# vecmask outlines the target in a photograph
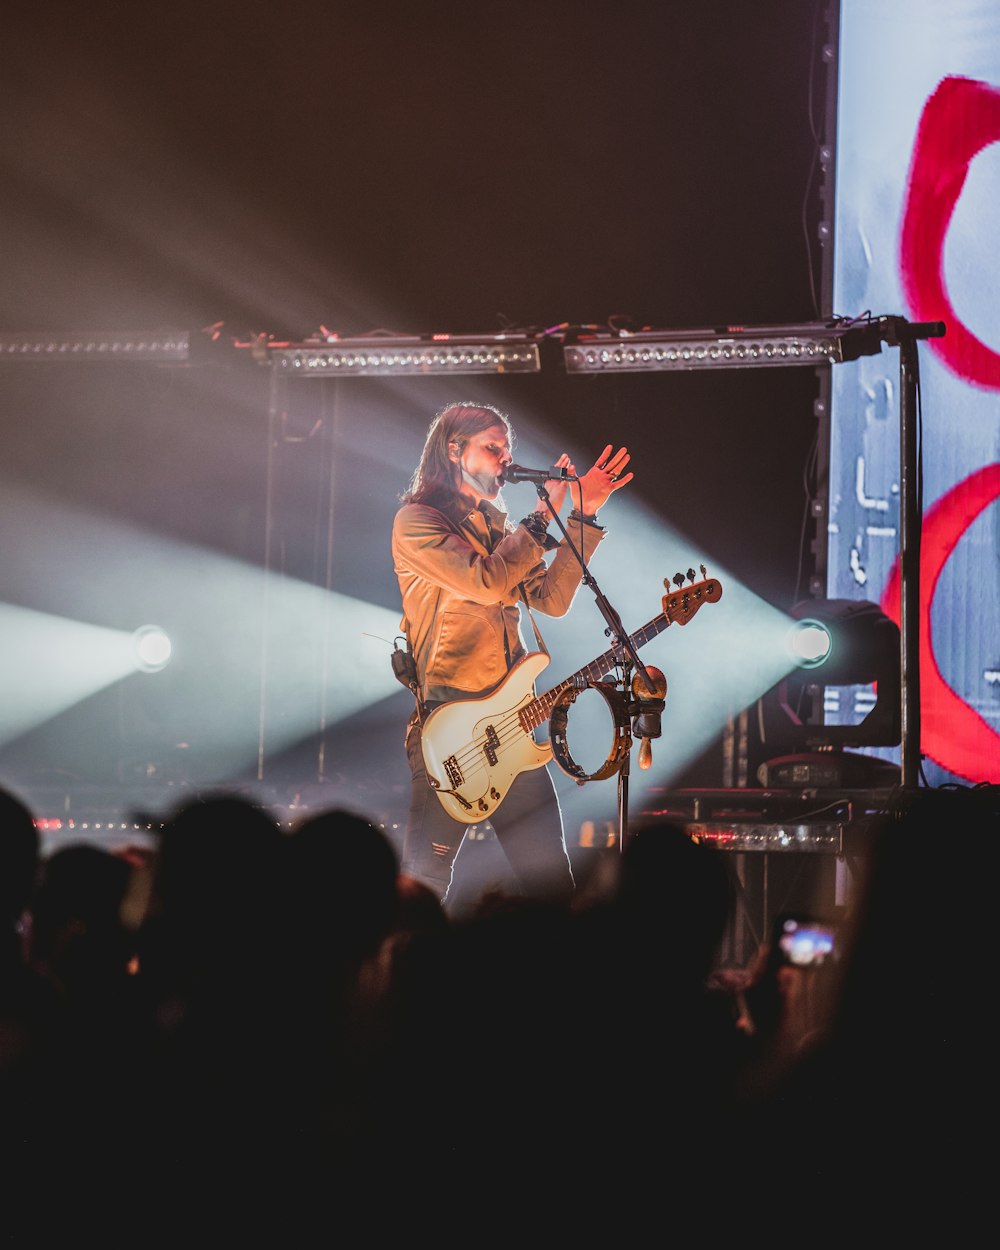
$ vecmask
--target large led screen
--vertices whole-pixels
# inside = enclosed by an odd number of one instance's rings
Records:
[[[874,600],[899,621],[901,426],[915,439],[919,454],[919,629],[917,635],[921,772],[928,785],[1000,783],[1000,465],[1000,330],[998,212],[1000,201],[1000,7],[992,0],[842,0],[839,12],[838,91],[832,312],[842,317],[902,317],[913,323],[943,321],[946,333],[919,343],[917,404],[902,404],[899,352],[892,348],[833,369],[828,596]]]

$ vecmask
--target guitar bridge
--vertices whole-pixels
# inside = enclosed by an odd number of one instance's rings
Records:
[[[463,783],[464,778],[456,758],[453,754],[443,761],[443,765],[452,789],[456,789]]]

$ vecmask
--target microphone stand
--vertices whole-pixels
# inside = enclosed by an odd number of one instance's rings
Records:
[[[900,494],[900,612],[901,737],[900,741],[901,785],[905,791],[917,789],[921,768],[921,724],[919,655],[922,500],[918,395],[919,377],[918,341],[944,336],[946,328],[943,322],[909,322],[901,317],[884,317],[879,320],[883,341],[899,348]]]
[[[631,665],[640,673],[647,689],[653,690],[654,682],[630,640],[618,614],[596,582],[582,554],[557,511],[549,506],[549,514],[556,522],[582,570],[583,582],[594,594],[597,605],[607,624],[606,634],[614,639],[614,648],[622,653],[620,659],[622,665],[624,690],[631,691]],[[628,835],[628,785],[632,744],[631,721],[629,721],[628,748],[624,753],[618,771],[617,811],[619,852],[623,852]],[[545,505],[550,505],[550,496],[544,483],[536,483],[536,492]]]

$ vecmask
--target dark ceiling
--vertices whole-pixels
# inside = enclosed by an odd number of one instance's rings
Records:
[[[0,219],[6,244],[0,322],[7,329],[174,324],[189,328],[222,320],[237,333],[253,329],[301,338],[323,324],[344,333],[490,330],[498,326],[604,322],[610,318],[671,327],[806,320],[816,315],[802,217],[816,196],[814,131],[822,125],[823,0],[771,0],[767,3],[624,0],[616,4],[299,4],[183,0],[165,6],[22,6],[5,17]]]

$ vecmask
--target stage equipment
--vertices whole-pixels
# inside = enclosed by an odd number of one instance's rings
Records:
[[[844,754],[843,747],[887,747],[899,745],[901,738],[900,628],[873,603],[856,600],[806,600],[795,605],[786,641],[792,668],[782,681],[761,697],[760,708],[763,741],[771,740],[768,723],[785,751],[802,752],[768,759],[757,772],[761,785],[808,785],[832,787],[844,785],[889,784],[899,769],[871,756]]]
[[[891,786],[878,788],[866,787],[795,787],[649,790],[650,806],[640,815],[644,823],[667,823],[682,827],[691,839],[730,856],[737,903],[723,943],[721,959],[740,967],[750,966],[770,932],[774,917],[787,910],[838,912],[850,904],[862,875],[864,858],[876,826],[899,800],[900,790]]]
[[[573,757],[568,744],[568,717],[570,704],[576,701],[579,691],[571,686],[562,689],[552,709],[550,720],[550,740],[553,758],[563,772],[580,784],[594,780],[602,780],[620,773],[632,743],[629,726],[628,706],[622,693],[617,686],[607,682],[590,682],[588,687],[600,695],[611,715],[612,731],[609,752],[603,764],[589,773]]]
[[[141,671],[149,673],[160,671],[168,664],[172,653],[172,644],[167,634],[160,627],[153,625],[144,625],[133,632],[133,643],[136,667]]]
[[[880,353],[884,331],[877,320],[860,324],[836,323],[748,327],[736,326],[713,329],[676,331],[646,330],[636,333],[567,335],[563,350],[565,369],[570,374],[761,367],[780,367],[840,363]]]
[[[528,335],[500,334],[485,336],[436,334],[431,336],[334,338],[300,343],[269,343],[257,346],[257,358],[273,367],[276,373],[291,376],[390,376],[528,373],[541,371],[538,342]]]
[[[64,333],[0,333],[0,361],[53,363],[60,362],[100,361],[120,363],[134,361],[174,364],[188,362],[191,337],[187,331],[109,332],[73,331]]]
[[[664,709],[667,690],[667,680],[662,670],[648,665],[645,672],[652,682],[648,687],[641,673],[633,675],[631,689],[634,698],[632,728],[633,734],[640,739],[638,761],[640,769],[649,770],[652,762],[651,740],[660,737],[662,732],[660,716]]]
[[[944,322],[910,322],[901,316],[887,315],[874,318],[867,315],[851,319],[837,319],[827,323],[751,327],[731,326],[701,331],[662,331],[647,328],[637,333],[591,333],[580,328],[563,333],[564,363],[567,373],[576,374],[808,365],[818,368],[880,354],[883,344],[899,351],[900,508],[900,620],[901,783],[906,788],[917,788],[920,766],[919,584],[921,527],[920,466],[918,422],[919,370],[918,342],[946,334]]]

